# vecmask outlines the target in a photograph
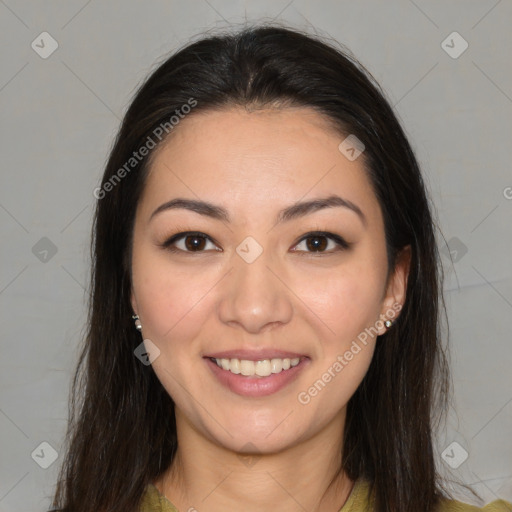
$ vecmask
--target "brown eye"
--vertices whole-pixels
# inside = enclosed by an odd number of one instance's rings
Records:
[[[211,243],[216,251],[215,246],[209,237],[203,233],[195,232],[183,232],[174,235],[163,243],[162,247],[172,252],[196,253],[205,252],[207,244]]]
[[[184,237],[185,245],[186,249],[192,251],[200,251],[204,249],[205,243],[205,238],[201,236],[193,235],[189,235]]]
[[[320,236],[316,236],[312,237],[308,237],[306,240],[306,247],[312,251],[324,251],[328,244],[327,239],[326,237]]]
[[[331,253],[350,248],[350,244],[338,235],[326,232],[313,232],[305,235],[295,247],[297,247],[301,244],[305,244],[305,250],[295,250],[295,252],[318,253]],[[327,248],[329,247],[329,242],[332,242],[328,251]]]

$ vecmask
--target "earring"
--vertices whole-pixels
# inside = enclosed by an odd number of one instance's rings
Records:
[[[140,332],[142,330],[142,326],[138,315],[132,315],[132,317],[135,321],[135,328]]]
[[[394,323],[390,320],[386,320],[384,324],[387,327],[385,328],[390,328],[393,324]]]

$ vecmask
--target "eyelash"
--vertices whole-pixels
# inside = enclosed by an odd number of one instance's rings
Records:
[[[341,251],[349,249],[352,244],[348,243],[340,236],[331,232],[321,231],[312,231],[305,234],[294,246],[294,247],[306,240],[310,238],[320,237],[329,239],[335,242],[337,246],[336,250],[322,251],[292,251],[294,252],[312,255],[332,254]],[[207,239],[216,245],[216,242],[207,235],[201,232],[195,231],[184,231],[175,234],[159,245],[164,249],[173,253],[192,254],[200,254],[206,252],[205,250],[193,251],[183,250],[173,246],[174,243],[187,237],[194,237]]]

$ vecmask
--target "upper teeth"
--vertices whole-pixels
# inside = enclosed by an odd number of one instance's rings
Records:
[[[277,358],[269,360],[251,361],[253,360],[240,360],[235,358],[229,359],[221,359],[217,358],[215,360],[218,366],[235,374],[241,374],[245,376],[253,376],[255,375],[263,377],[279,373],[284,370],[287,370],[291,367],[297,366],[300,362],[300,358],[287,358],[281,359]]]

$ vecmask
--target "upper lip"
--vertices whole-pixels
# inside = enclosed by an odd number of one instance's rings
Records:
[[[304,355],[305,354],[269,348],[268,349],[250,350],[245,349],[216,352],[205,354],[205,358],[250,360],[255,361],[268,359],[268,360],[276,358],[282,359],[289,358],[297,358],[308,357]]]

